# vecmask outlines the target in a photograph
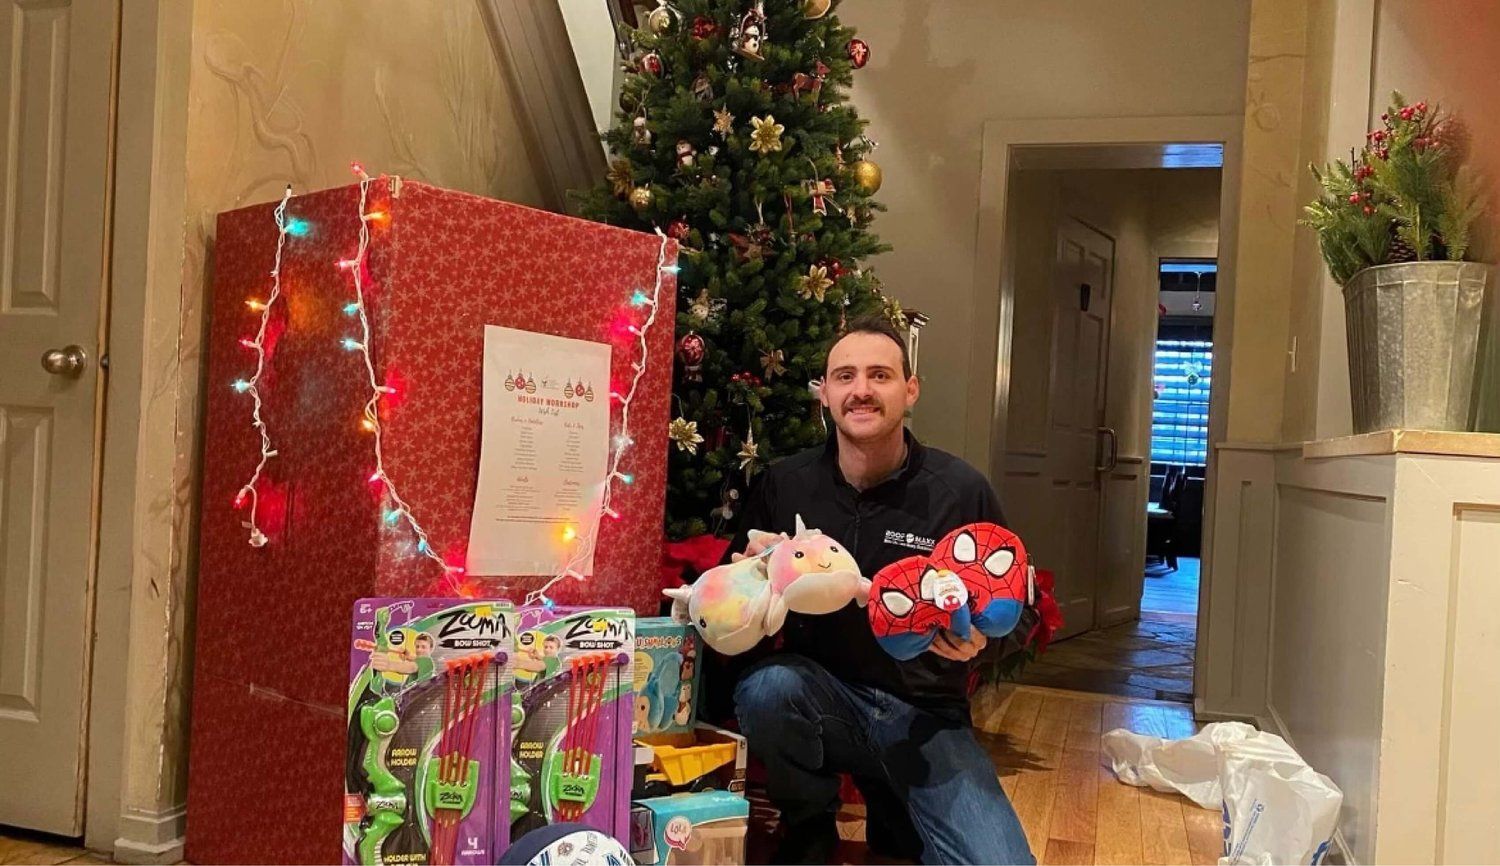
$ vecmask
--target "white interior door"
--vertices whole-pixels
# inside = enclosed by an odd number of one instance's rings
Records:
[[[5,159],[0,165],[0,391],[0,769],[0,823],[71,835],[80,834],[91,605],[91,543],[95,498],[96,425],[101,384],[98,364],[111,112],[110,97],[118,0],[5,0],[0,3],[0,142]]]
[[[1101,427],[1104,418],[1106,369],[1111,303],[1113,297],[1114,243],[1111,238],[1072,218],[1059,221],[1053,284],[1053,324],[1049,410],[1047,473],[1049,480],[1053,561],[1041,565],[1055,571],[1055,593],[1065,621],[1059,637],[1070,636],[1093,628],[1100,589]]]

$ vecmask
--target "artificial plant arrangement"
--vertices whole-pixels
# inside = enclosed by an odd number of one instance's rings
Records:
[[[1475,171],[1465,163],[1468,149],[1467,135],[1459,120],[1424,102],[1408,104],[1399,92],[1393,93],[1390,107],[1382,116],[1382,127],[1368,133],[1365,146],[1347,161],[1337,160],[1324,168],[1310,167],[1323,189],[1318,199],[1306,206],[1305,224],[1317,230],[1322,254],[1334,278],[1343,285],[1360,270],[1377,265],[1429,260],[1468,261],[1472,225],[1484,208],[1483,188]]]

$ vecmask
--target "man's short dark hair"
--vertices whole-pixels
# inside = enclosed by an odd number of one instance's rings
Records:
[[[866,315],[850,319],[828,344],[825,351],[825,377],[827,372],[827,361],[833,347],[844,338],[853,334],[871,334],[885,336],[891,340],[898,346],[901,355],[903,377],[910,380],[912,373],[907,343],[905,337],[891,322],[887,317],[879,315]]]

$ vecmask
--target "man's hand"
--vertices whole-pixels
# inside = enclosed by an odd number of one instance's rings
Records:
[[[971,628],[969,638],[965,641],[947,629],[940,629],[929,648],[930,651],[944,658],[960,662],[969,662],[987,645],[987,637],[976,629]]]
[[[746,558],[760,555],[767,548],[775,544],[790,539],[785,533],[772,534],[753,531],[749,533],[748,543],[744,552],[732,554],[731,561],[736,562]]]

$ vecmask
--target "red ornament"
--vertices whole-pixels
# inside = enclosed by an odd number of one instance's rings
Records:
[[[689,234],[690,228],[684,219],[679,218],[671,221],[668,225],[666,231],[667,235],[672,238],[681,241],[685,241]]]
[[[867,43],[860,39],[856,38],[851,40],[848,44],[846,49],[849,58],[855,69],[862,69],[868,62],[870,55],[870,49]]]
[[[639,67],[641,72],[659,76],[663,70],[663,63],[659,54],[655,52],[652,52],[642,56]]]
[[[707,39],[717,35],[720,29],[718,24],[710,18],[703,16],[696,16],[692,26],[692,36],[696,39]]]
[[[679,341],[677,351],[678,358],[682,362],[688,381],[701,381],[701,371],[702,363],[706,354],[706,343],[700,335],[690,332],[682,337]]]
[[[848,271],[842,263],[836,259],[823,259],[818,264],[826,269],[829,277],[835,280],[839,279],[846,275]]]

